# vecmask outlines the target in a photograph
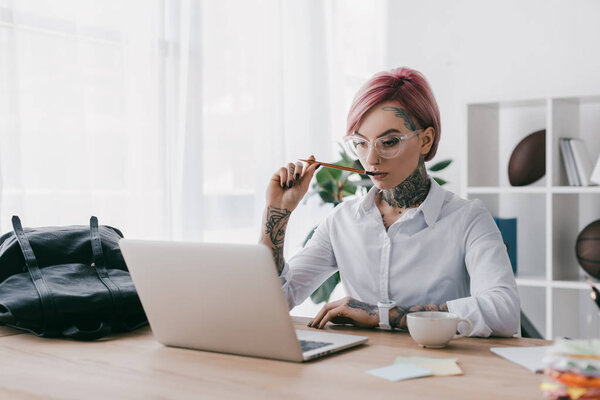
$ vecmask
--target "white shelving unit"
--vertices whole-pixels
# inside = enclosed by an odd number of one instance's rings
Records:
[[[589,296],[589,288],[585,281],[586,275],[577,262],[575,254],[575,243],[578,233],[589,223],[600,218],[600,186],[570,187],[568,183],[560,154],[558,141],[559,137],[578,137],[584,139],[593,162],[600,156],[600,96],[558,97],[529,100],[474,102],[466,105],[466,160],[463,172],[463,195],[468,198],[480,198],[495,217],[517,219],[517,282],[521,299],[521,308],[537,329],[548,339],[564,336],[575,338],[600,337],[600,313]],[[523,187],[512,187],[508,180],[508,162],[515,146],[526,136],[540,129],[546,129],[546,175],[531,185]]]

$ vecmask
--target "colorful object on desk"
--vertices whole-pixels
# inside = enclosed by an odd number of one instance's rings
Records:
[[[359,173],[359,174],[368,175],[375,175],[375,173],[368,171],[353,168],[341,166],[333,164],[326,163],[314,160],[299,159],[299,161],[302,161],[311,164],[317,163],[325,167],[342,170]]]
[[[494,220],[498,227],[500,231],[505,245],[507,249],[508,254],[511,264],[513,272],[516,277],[517,273],[517,218],[496,218],[495,216]]]
[[[584,228],[578,236],[576,242],[576,253],[577,259],[582,268],[590,275],[596,279],[600,279],[600,219],[591,223]]]
[[[540,388],[543,392],[546,399],[600,399],[600,339],[576,340],[557,339],[554,344],[548,350],[544,359],[545,371],[548,381],[541,384]]]
[[[546,167],[545,163],[546,155],[546,130],[542,129],[527,136],[517,144],[511,155],[508,166],[508,175],[509,181],[512,186],[524,186],[535,182],[545,175]]]

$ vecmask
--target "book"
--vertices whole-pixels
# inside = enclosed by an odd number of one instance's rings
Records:
[[[579,180],[581,186],[589,186],[593,183],[589,181],[592,174],[592,162],[584,140],[577,138],[570,138],[571,149],[573,156],[577,173]]]
[[[569,138],[559,138],[559,145],[563,162],[567,176],[568,182],[570,186],[580,186],[580,182],[579,182],[574,159]]]
[[[517,274],[517,218],[500,218],[494,217],[494,220],[500,231],[510,260],[513,272],[516,277]]]
[[[599,156],[591,176],[590,179],[590,181],[596,184],[599,184],[600,186],[600,156]]]

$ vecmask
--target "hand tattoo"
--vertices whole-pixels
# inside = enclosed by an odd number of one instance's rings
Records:
[[[389,314],[390,326],[397,329],[402,329],[407,330],[407,325],[406,318],[409,313],[424,311],[443,311],[447,312],[448,308],[446,303],[438,305],[433,304],[427,305],[419,305],[408,307],[397,306],[390,309]]]
[[[362,310],[367,312],[370,316],[374,316],[377,315],[378,311],[378,307],[375,306],[370,304],[353,299],[351,299],[347,302],[348,307]]]
[[[401,118],[404,120],[404,126],[412,131],[416,130],[415,129],[415,125],[410,115],[403,109],[396,107],[383,107],[382,110],[385,111],[390,111],[394,112],[394,116]]]
[[[423,155],[421,156],[417,167],[412,174],[396,187],[381,191],[381,197],[390,207],[407,208],[417,206],[423,202],[429,193],[430,185],[430,181],[425,167]]]
[[[271,249],[278,273],[279,275],[283,271],[284,265],[283,249],[286,229],[289,218],[291,214],[290,210],[279,208],[267,207],[265,221],[264,230],[261,237],[261,241],[269,246]]]

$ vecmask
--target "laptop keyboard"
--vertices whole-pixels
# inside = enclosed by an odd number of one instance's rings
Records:
[[[315,341],[303,340],[299,340],[301,347],[303,352],[306,352],[312,350],[329,345],[333,343]]]

